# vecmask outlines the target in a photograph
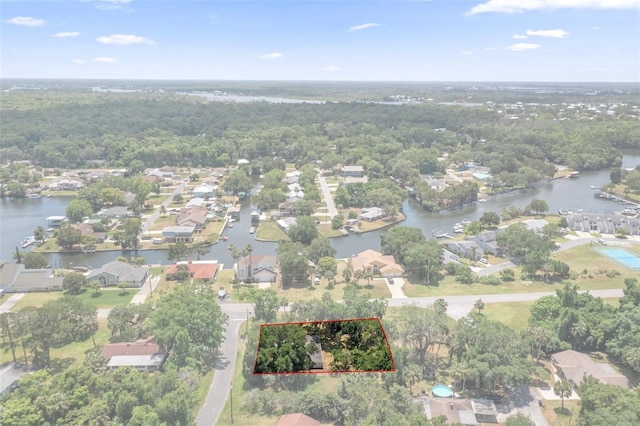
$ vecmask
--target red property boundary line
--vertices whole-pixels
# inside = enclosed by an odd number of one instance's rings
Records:
[[[254,366],[252,374],[257,376],[262,375],[278,375],[301,374],[312,374],[361,373],[370,373],[377,372],[384,373],[397,371],[395,361],[386,332],[379,318],[375,317],[368,318],[339,319],[333,320],[305,321],[295,322],[275,323],[261,324],[260,329],[257,348],[255,357]],[[286,372],[262,373],[256,373],[258,353],[260,349],[260,340],[262,335],[261,331],[262,327],[282,326],[291,325],[296,325],[319,324],[335,322],[353,322],[356,321],[377,321],[378,325],[382,331],[392,362],[392,369],[388,370],[361,370],[353,371],[347,370],[325,371],[308,371]]]

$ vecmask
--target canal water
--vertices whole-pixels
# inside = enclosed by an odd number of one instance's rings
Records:
[[[550,212],[555,213],[558,209],[575,210],[582,209],[586,212],[609,213],[623,209],[619,203],[594,198],[594,188],[609,183],[609,169],[583,172],[578,179],[561,179],[537,184],[535,188],[492,196],[483,203],[477,203],[449,211],[437,213],[426,212],[412,199],[404,200],[403,211],[407,219],[398,225],[421,228],[427,237],[432,238],[432,230],[440,230],[452,234],[454,224],[463,220],[477,220],[485,212],[495,212],[499,214],[503,208],[514,206],[522,208],[535,198],[543,199],[549,204]],[[0,259],[11,261],[16,248],[25,237],[31,235],[37,226],[47,227],[46,216],[64,215],[67,204],[72,199],[64,196],[38,199],[0,199]],[[239,250],[251,243],[254,253],[274,253],[277,243],[257,241],[249,231],[251,226],[249,214],[253,209],[249,200],[244,200],[241,209],[241,220],[225,232],[230,238],[211,247],[211,251],[201,259],[215,259],[230,266],[232,260],[228,247],[231,243]],[[120,256],[143,256],[146,263],[156,263],[169,264],[166,250],[142,250],[137,252],[114,250],[114,251],[72,255],[48,254],[47,258],[54,267],[82,266],[96,268]],[[337,257],[348,257],[368,248],[380,250],[380,236],[388,230],[384,229],[363,234],[331,239],[331,244],[337,251]],[[623,168],[633,168],[640,163],[640,154],[624,155]]]

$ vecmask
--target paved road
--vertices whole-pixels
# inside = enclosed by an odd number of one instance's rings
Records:
[[[318,177],[323,195],[327,208],[329,217],[332,218],[338,215],[338,212],[335,205],[332,195],[325,178],[319,172]]]
[[[198,426],[210,426],[216,423],[229,397],[229,393],[236,363],[238,346],[238,334],[240,325],[246,320],[248,316],[253,314],[252,306],[248,304],[234,304],[223,302],[221,306],[223,312],[229,316],[229,321],[224,334],[224,340],[219,350],[219,355],[214,374],[207,396],[195,420]]]
[[[143,235],[149,231],[152,224],[157,220],[160,215],[160,206],[158,206],[150,216],[146,219],[142,225],[141,230],[141,234]],[[174,197],[182,192],[188,182],[182,181],[174,190],[169,196],[161,205],[167,207],[173,202]]]

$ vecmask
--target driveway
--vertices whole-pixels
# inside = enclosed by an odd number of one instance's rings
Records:
[[[521,413],[529,417],[534,422],[536,426],[548,426],[548,422],[544,416],[538,403],[539,398],[532,388],[522,386],[514,391],[511,395],[511,399],[514,408],[510,414],[514,414],[517,412]]]
[[[11,310],[18,302],[21,299],[25,296],[25,293],[18,293],[11,295],[6,301],[1,304],[0,305],[0,314],[10,312]]]
[[[391,294],[393,299],[407,299],[407,296],[403,293],[402,288],[404,284],[404,279],[400,277],[393,278],[394,282],[392,285],[389,280],[390,279],[385,279],[386,284]]]

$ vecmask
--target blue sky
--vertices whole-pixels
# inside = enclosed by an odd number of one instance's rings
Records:
[[[140,79],[406,81],[640,81],[640,0],[464,0],[362,1],[292,0],[288,1],[134,0],[22,1],[4,1],[0,12],[2,45],[0,71],[3,78],[73,78]]]

